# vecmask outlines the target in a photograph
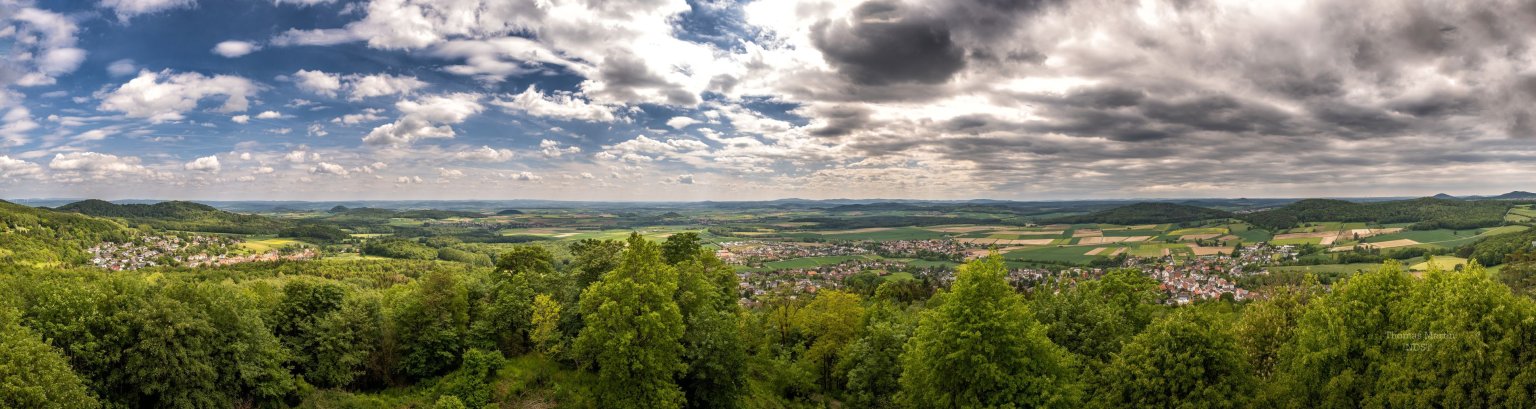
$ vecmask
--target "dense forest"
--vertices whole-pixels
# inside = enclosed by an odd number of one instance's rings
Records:
[[[1410,228],[1416,230],[1449,229],[1468,229],[1497,226],[1503,223],[1505,214],[1515,204],[1507,201],[1469,201],[1428,198],[1367,203],[1360,203],[1327,199],[1312,199],[1302,200],[1279,208],[1247,214],[1243,218],[1253,224],[1270,229],[1285,229],[1295,227],[1304,222],[1363,222],[1386,223],[1412,223]]]
[[[1047,220],[1046,223],[1078,224],[1083,223],[1100,223],[1126,225],[1174,223],[1193,221],[1232,218],[1232,214],[1225,211],[1181,204],[1144,202],[1123,206],[1082,215],[1061,217]]]
[[[275,234],[292,226],[292,222],[256,215],[241,214],[223,211],[206,205],[191,202],[177,201],[170,201],[153,204],[119,204],[91,199],[60,206],[57,210],[82,214],[91,216],[124,219],[131,225],[147,225],[158,229],[247,234]]]
[[[209,269],[162,269],[129,273],[0,266],[0,375],[0,406],[19,407],[359,407],[364,406],[477,407],[539,401],[574,407],[817,407],[834,403],[850,407],[1325,407],[1388,406],[1525,407],[1536,403],[1536,304],[1477,266],[1410,277],[1397,263],[1341,280],[1328,289],[1308,280],[1277,286],[1267,300],[1245,303],[1221,301],[1169,308],[1149,278],[1137,271],[1116,270],[1097,280],[1066,282],[1020,293],[1006,281],[1007,270],[997,256],[973,261],[928,299],[903,299],[882,285],[869,295],[828,290],[807,298],[772,298],[754,309],[737,306],[735,274],[686,233],[657,244],[633,235],[627,242],[587,240],[572,246],[569,259],[558,260],[542,247],[523,247],[500,256],[494,268],[436,261],[332,261],[247,264]]]
[[[1255,275],[1266,296],[1247,300],[1224,298],[1175,307],[1153,279],[1139,270],[1114,268],[1095,278],[1050,280],[1020,287],[999,255],[963,263],[954,274],[886,281],[873,271],[850,275],[842,290],[824,288],[811,294],[770,291],[742,304],[739,277],[692,233],[674,234],[657,243],[634,234],[627,240],[579,239],[557,249],[547,244],[494,247],[446,236],[369,239],[358,245],[363,254],[390,257],[247,263],[201,268],[156,267],[121,272],[75,267],[91,243],[126,240],[139,232],[117,221],[0,202],[0,403],[0,407],[441,407],[743,408],[1196,407],[1531,407],[1536,402],[1536,255],[1528,251],[1530,232],[1492,236],[1460,251],[1501,264],[1496,273],[1475,264],[1455,270],[1411,274],[1394,260],[1362,273]]]

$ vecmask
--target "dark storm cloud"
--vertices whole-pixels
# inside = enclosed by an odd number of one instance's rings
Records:
[[[640,57],[627,52],[610,55],[600,67],[598,78],[603,82],[604,87],[601,93],[614,98],[626,100],[641,99],[637,91],[643,89],[657,89],[666,98],[667,103],[677,105],[694,105],[700,102],[697,95],[667,81],[661,76],[650,69]]]
[[[944,22],[905,8],[897,2],[886,0],[874,0],[860,4],[845,21],[823,21],[813,28],[813,41],[827,59],[837,67],[839,71],[858,84],[871,85],[910,82],[930,84],[945,82],[965,65],[965,51],[952,41],[950,30]]]
[[[844,105],[822,110],[817,115],[827,121],[826,125],[811,131],[812,135],[823,137],[833,137],[846,135],[856,130],[861,129],[870,123],[870,109],[861,106]]]

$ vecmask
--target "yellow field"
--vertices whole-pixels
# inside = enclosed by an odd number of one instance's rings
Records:
[[[259,253],[264,253],[270,251],[274,251],[285,246],[301,244],[303,243],[297,240],[282,238],[272,238],[270,239],[247,241],[240,243],[240,246]]]

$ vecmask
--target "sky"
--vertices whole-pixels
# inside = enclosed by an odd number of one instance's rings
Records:
[[[70,0],[0,0],[0,198],[202,199],[207,200],[532,199],[669,201],[857,198],[1058,200],[1108,198],[1418,196],[1536,190],[1536,1],[1195,0],[1142,1],[962,0]]]

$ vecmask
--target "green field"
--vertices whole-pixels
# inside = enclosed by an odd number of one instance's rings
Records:
[[[878,241],[901,240],[921,240],[942,238],[947,237],[946,234],[914,227],[901,227],[882,230],[848,233],[839,233],[840,231],[806,232],[788,234],[784,236],[806,238],[823,238],[833,240],[861,240]]]
[[[1268,269],[1273,272],[1301,272],[1324,273],[1352,273],[1362,271],[1375,271],[1381,267],[1381,263],[1357,263],[1355,264],[1333,264],[1321,265],[1299,266],[1283,266],[1269,267]]]
[[[1276,239],[1271,241],[1271,244],[1278,245],[1287,245],[1320,244],[1322,239],[1318,237],[1302,237],[1298,238]]]
[[[1245,229],[1239,232],[1234,230],[1236,236],[1238,236],[1244,243],[1254,243],[1263,242],[1271,240],[1273,236],[1269,231],[1262,229]]]
[[[1434,256],[1431,260],[1415,264],[1409,269],[1413,271],[1428,271],[1432,264],[1439,269],[1443,271],[1452,271],[1459,265],[1464,266],[1468,263],[1468,259],[1446,256]]]
[[[1060,262],[1079,263],[1087,263],[1101,256],[1088,256],[1083,254],[1098,246],[1065,246],[1063,247],[1044,247],[1024,249],[1011,251],[1004,254],[1004,258],[1026,260]]]
[[[302,242],[293,239],[281,238],[267,238],[256,240],[248,240],[240,243],[240,246],[258,253],[263,253],[276,250],[286,246],[302,244]]]
[[[1142,243],[1137,245],[1134,249],[1130,250],[1130,255],[1138,257],[1161,257],[1163,254],[1163,249],[1170,249],[1170,254],[1176,256],[1188,256],[1193,254],[1187,246],[1181,244],[1161,243]]]
[[[1211,234],[1225,234],[1229,231],[1223,227],[1205,227],[1203,228],[1189,228],[1174,230],[1167,233],[1167,235],[1174,236],[1192,235]]]
[[[1505,218],[1505,220],[1513,222],[1528,222],[1536,218],[1536,210],[1531,209],[1528,205],[1519,207],[1511,208]]]

